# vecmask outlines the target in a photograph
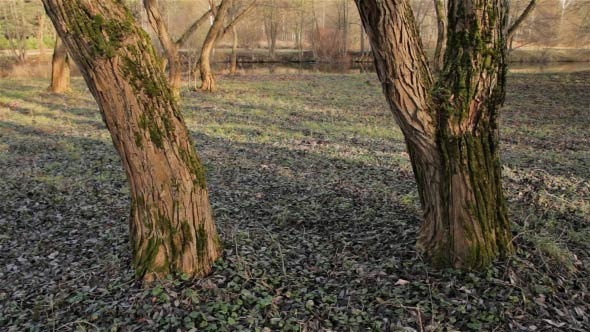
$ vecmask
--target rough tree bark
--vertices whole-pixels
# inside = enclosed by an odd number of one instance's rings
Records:
[[[442,69],[444,61],[445,47],[447,43],[447,20],[444,9],[444,4],[442,0],[434,0],[435,16],[437,23],[437,41],[435,49],[435,54],[433,60],[433,70],[436,74]],[[515,33],[523,22],[530,16],[536,6],[537,0],[530,0],[527,6],[519,16],[514,21],[511,26],[506,26],[506,40],[511,42]]]
[[[130,227],[134,266],[137,276],[147,282],[169,274],[185,274],[191,277],[200,277],[210,272],[212,263],[220,256],[221,248],[209,201],[203,166],[200,161],[153,47],[150,38],[135,22],[134,18],[120,0],[43,0],[44,6],[58,33],[66,45],[69,53],[78,65],[90,90],[97,102],[116,149],[121,157],[130,184],[132,201]]]
[[[507,257],[512,251],[511,234],[501,182],[497,119],[499,107],[503,104],[506,68],[506,46],[505,39],[506,9],[504,0],[450,0],[448,18],[449,32],[443,71],[435,83],[432,77],[408,0],[355,0],[372,46],[375,64],[387,100],[398,124],[404,134],[413,168],[424,213],[424,220],[418,240],[418,247],[435,266],[474,269],[485,266],[499,257]]]
[[[168,77],[169,82],[175,96],[179,96],[182,77],[182,67],[179,54],[180,49],[184,46],[194,32],[202,25],[206,22],[211,13],[211,9],[205,13],[191,24],[180,37],[176,41],[172,38],[164,21],[158,7],[157,0],[143,0],[144,5],[150,24],[156,33],[166,55],[166,61],[161,66],[165,68],[167,63],[169,68]]]
[[[53,55],[52,58],[52,63],[51,82],[48,91],[55,93],[64,93],[70,91],[70,60],[67,51],[66,47],[63,43],[61,39],[57,36]]]

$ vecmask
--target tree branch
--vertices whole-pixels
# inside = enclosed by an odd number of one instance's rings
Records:
[[[189,27],[176,42],[176,46],[179,48],[183,47],[190,37],[200,26],[206,22],[209,17],[209,15],[214,11],[211,9],[206,12]]]
[[[145,7],[150,24],[155,31],[165,51],[169,55],[176,49],[176,45],[170,35],[167,27],[163,20],[157,4],[157,0],[144,0],[143,2]]]
[[[253,9],[254,9],[256,4],[257,0],[253,0],[244,10],[237,15],[235,17],[220,33],[217,38],[220,39],[224,36],[242,19]]]
[[[522,23],[532,12],[536,5],[537,1],[538,0],[531,0],[527,6],[521,14],[509,28],[506,33],[506,37],[509,41],[513,36],[518,28]]]

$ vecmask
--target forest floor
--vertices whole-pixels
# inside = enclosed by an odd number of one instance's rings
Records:
[[[501,116],[503,173],[517,251],[513,257],[480,272],[430,269],[414,248],[421,217],[416,187],[402,137],[386,105],[374,75],[271,75],[220,77],[220,91],[211,95],[185,91],[182,102],[185,117],[206,167],[214,212],[226,248],[210,277],[200,280],[164,280],[145,290],[136,282],[131,267],[128,235],[129,193],[123,170],[95,104],[80,78],[74,79],[74,92],[62,97],[45,92],[47,80],[2,79],[0,88],[0,331],[141,331],[152,330],[175,331],[455,331],[590,331],[590,184],[590,72],[566,74],[510,74],[507,101]]]

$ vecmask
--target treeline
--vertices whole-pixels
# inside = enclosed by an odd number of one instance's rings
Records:
[[[363,31],[358,13],[352,0],[257,0],[254,10],[236,24],[235,28],[217,41],[216,47],[231,48],[235,43],[237,48],[263,52],[272,59],[283,50],[311,51],[315,59],[324,60],[346,55],[350,51],[360,52],[369,49],[366,35]],[[524,47],[585,48],[590,47],[590,5],[589,1],[565,0],[540,0],[535,2],[534,8],[509,41],[511,48],[515,49]],[[40,2],[23,0],[3,0],[0,9],[0,49],[8,51],[20,61],[24,61],[29,50],[38,50],[43,54],[47,48],[53,48],[56,34],[46,17]],[[156,2],[165,22],[170,23],[170,35],[180,35],[199,17],[220,4],[219,0],[161,0]],[[433,0],[411,0],[416,22],[421,32],[421,38],[426,49],[434,49],[438,38],[436,12]],[[151,26],[142,0],[125,0],[127,6],[131,8],[143,28],[156,40],[157,36]],[[213,19],[211,17],[195,31],[182,47],[189,51],[200,50]],[[527,7],[532,0],[511,0],[509,20],[513,23]],[[242,0],[233,0],[232,8],[243,7],[252,1]],[[236,15],[235,8],[228,16]]]

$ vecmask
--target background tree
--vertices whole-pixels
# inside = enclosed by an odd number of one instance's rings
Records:
[[[59,37],[57,37],[52,58],[51,75],[51,82],[48,91],[56,93],[64,93],[70,91],[70,59],[65,45]]]
[[[36,34],[38,50],[39,50],[39,54],[42,58],[45,54],[45,46],[44,42],[45,32],[45,26],[46,16],[44,13],[40,13],[36,16],[37,26],[37,32]]]
[[[0,8],[2,8],[2,19],[4,22],[3,31],[4,29],[4,36],[8,42],[10,47],[9,49],[18,63],[23,63],[26,61],[27,51],[27,41],[30,36],[34,35],[34,27],[31,21],[31,18],[26,15],[25,6],[24,2],[13,0],[9,0],[3,2]]]
[[[372,45],[376,69],[385,95],[396,120],[404,135],[412,164],[424,213],[424,220],[418,240],[418,246],[435,266],[473,269],[485,266],[499,257],[507,257],[512,251],[511,234],[501,182],[497,117],[505,96],[507,8],[503,0],[450,0],[448,6],[448,37],[443,71],[437,81],[433,80],[409,2],[405,0],[355,0]]]
[[[138,27],[130,11],[118,0],[95,1],[91,0],[43,0],[46,10],[69,53],[78,65],[89,88],[97,102],[116,149],[121,157],[130,184],[132,203],[130,227],[133,252],[133,263],[138,277],[148,282],[172,273],[197,277],[206,275],[221,252],[220,244],[212,214],[203,168],[189,134],[148,35]]]
[[[276,46],[278,34],[279,18],[279,6],[276,0],[267,0],[264,4],[263,18],[264,20],[264,30],[267,40],[268,50],[270,59],[273,60],[276,58]]]
[[[537,0],[531,0],[522,12],[511,24],[506,33],[507,35],[507,39],[510,40],[512,39],[516,31],[524,21],[527,17],[529,17],[532,12],[537,4]]]
[[[224,36],[242,19],[253,9],[256,3],[256,0],[252,0],[242,11],[235,15],[229,23],[224,23],[229,16],[229,12],[236,3],[232,0],[221,0],[220,4],[214,12],[214,19],[206,36],[202,46],[198,62],[201,80],[200,91],[214,91],[216,87],[215,79],[211,67],[211,54],[216,43]],[[214,8],[215,4],[211,0],[211,7]]]
[[[170,34],[169,30],[163,19],[158,6],[157,0],[143,0],[144,6],[147,13],[148,19],[160,42],[163,47],[169,69],[168,79],[171,87],[175,95],[178,96],[180,92],[180,88],[182,77],[182,65],[180,60],[179,51],[186,43],[194,32],[207,21],[211,13],[211,9],[203,14],[190,25],[182,34],[178,39],[174,40]]]

